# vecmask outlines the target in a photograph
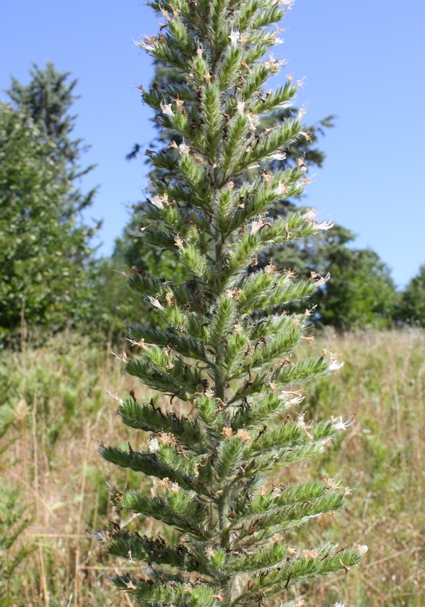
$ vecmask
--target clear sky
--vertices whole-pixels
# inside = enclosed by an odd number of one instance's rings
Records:
[[[398,285],[403,287],[425,261],[425,199],[421,177],[425,123],[420,114],[425,106],[424,60],[425,56],[425,0],[370,0],[366,2],[350,2],[342,0],[297,0],[283,23],[285,44],[275,48],[288,62],[281,74],[293,73],[296,79],[306,79],[296,104],[307,109],[306,124],[332,114],[337,115],[336,128],[329,130],[319,144],[327,156],[323,169],[316,172],[305,203],[318,209],[320,219],[337,221],[357,234],[356,246],[373,248],[389,266]],[[128,217],[127,205],[143,198],[147,169],[142,160],[127,162],[125,156],[136,142],[148,143],[154,135],[151,110],[141,104],[138,84],[148,86],[153,72],[149,56],[133,44],[133,39],[157,33],[159,20],[145,4],[135,0],[72,0],[18,0],[2,3],[0,9],[0,89],[8,87],[12,74],[24,83],[28,82],[28,71],[33,61],[42,66],[50,59],[59,71],[72,71],[79,81],[78,92],[81,96],[74,109],[78,116],[76,134],[93,146],[85,156],[85,162],[99,164],[83,187],[100,184],[100,190],[88,216],[105,220],[100,236],[102,254],[110,254],[114,239],[121,234]]]

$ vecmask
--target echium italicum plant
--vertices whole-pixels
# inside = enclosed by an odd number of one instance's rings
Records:
[[[146,451],[103,446],[99,448],[105,460],[155,478],[151,492],[132,488],[111,492],[117,509],[158,520],[174,532],[152,537],[114,525],[109,534],[109,553],[132,560],[142,562],[138,575],[123,574],[112,578],[116,586],[132,594],[141,606],[229,607],[266,605],[275,594],[290,606],[290,589],[299,582],[347,569],[359,562],[365,548],[341,549],[335,546],[297,547],[294,529],[313,517],[338,510],[344,503],[344,492],[332,478],[281,485],[272,474],[285,466],[320,455],[335,433],[347,425],[342,418],[308,424],[295,408],[302,400],[302,383],[326,376],[340,364],[330,355],[299,359],[292,353],[303,338],[309,315],[289,313],[291,302],[307,299],[326,279],[315,276],[306,281],[297,281],[291,272],[277,272],[272,264],[258,270],[258,260],[262,253],[331,226],[316,223],[313,212],[300,212],[272,220],[270,209],[282,199],[300,195],[307,180],[305,163],[272,173],[265,169],[273,159],[282,159],[286,148],[301,134],[301,124],[291,118],[268,130],[257,129],[260,118],[290,104],[298,88],[290,81],[270,92],[262,89],[267,80],[282,64],[266,53],[281,40],[271,26],[281,20],[290,3],[280,0],[156,0],[150,4],[164,19],[159,35],[137,43],[157,60],[182,72],[184,83],[155,86],[143,93],[143,100],[156,111],[156,118],[172,137],[169,148],[149,155],[161,178],[154,178],[140,223],[141,235],[150,246],[175,252],[191,277],[179,284],[133,270],[128,282],[154,306],[160,318],[157,326],[132,325],[130,340],[139,350],[127,364],[127,372],[164,396],[164,406],[139,401],[134,391],[118,407],[123,422],[146,437]]]

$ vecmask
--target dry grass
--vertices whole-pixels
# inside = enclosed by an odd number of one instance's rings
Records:
[[[337,337],[330,334],[320,338],[320,345],[338,352],[346,364],[336,375],[312,387],[304,404],[306,418],[345,414],[354,416],[355,422],[321,460],[284,473],[286,479],[301,475],[340,477],[343,485],[355,487],[347,508],[335,517],[323,516],[290,540],[309,547],[325,539],[332,542],[369,544],[369,551],[363,563],[345,576],[323,580],[299,590],[307,605],[330,606],[336,601],[345,601],[346,607],[397,605],[416,607],[425,606],[425,478],[425,333],[405,331]],[[119,362],[75,335],[73,339],[57,338],[45,347],[20,353],[3,352],[0,359],[0,416],[7,406],[13,407],[17,413],[16,440],[3,457],[3,482],[20,488],[22,499],[35,520],[23,533],[23,540],[36,548],[18,572],[19,597],[13,605],[42,606],[133,605],[131,598],[114,592],[104,575],[116,571],[117,560],[108,558],[101,547],[86,532],[88,528],[102,527],[115,516],[108,506],[106,484],[112,472],[115,484],[122,486],[129,482],[134,486],[141,482],[134,474],[112,469],[98,456],[97,445],[101,442],[117,444],[130,438],[135,444],[139,437],[121,426],[115,415],[115,405],[104,389],[123,395],[133,386],[134,379],[123,376]]]
[[[331,599],[345,601],[345,605],[355,607],[398,605],[417,607],[425,605],[425,464],[425,333],[416,331],[390,332],[322,338],[325,346],[340,353],[340,358],[346,362],[342,370],[310,389],[308,409],[313,417],[337,416],[341,414],[354,415],[355,422],[321,461],[306,466],[311,472],[342,479],[342,483],[354,489],[345,510],[336,517],[322,517],[319,532],[316,524],[312,524],[307,536],[316,535],[334,542],[368,544],[369,551],[361,565],[346,576],[318,582],[305,592],[307,605],[331,605]]]

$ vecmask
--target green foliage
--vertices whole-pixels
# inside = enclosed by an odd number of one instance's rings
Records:
[[[26,511],[26,504],[22,505],[22,497],[15,487],[2,484],[0,495],[0,607],[11,607],[15,605],[22,592],[22,582],[18,573],[19,568],[33,550],[34,546],[28,546],[22,543],[22,535],[24,531],[31,523]]]
[[[412,324],[417,324],[421,326],[425,326],[425,265],[422,265],[419,270],[418,275],[412,278],[402,293],[397,311],[397,319]]]
[[[72,116],[67,112],[78,98],[73,91],[78,83],[77,78],[69,82],[70,72],[58,72],[51,62],[47,62],[44,69],[34,64],[30,73],[31,79],[28,85],[24,85],[13,77],[10,89],[6,91],[10,98],[14,108],[30,117],[39,130],[39,135],[45,142],[54,141],[56,145],[50,149],[49,156],[56,163],[61,163],[64,171],[63,179],[74,183],[74,188],[67,191],[66,196],[62,201],[61,211],[64,217],[72,217],[77,212],[91,205],[95,194],[96,187],[85,194],[76,186],[77,180],[84,176],[93,169],[94,164],[83,169],[80,165],[80,157],[87,148],[81,139],[72,140],[71,135],[75,125],[76,116]]]
[[[336,602],[363,607],[373,606],[378,594],[392,607],[422,607],[425,603],[423,537],[425,525],[423,467],[425,444],[423,365],[425,354],[425,335],[423,329],[359,332],[336,336],[332,330],[320,332],[317,347],[337,350],[346,364],[338,373],[310,385],[302,406],[306,420],[327,419],[347,411],[354,413],[355,423],[344,433],[338,433],[320,457],[280,469],[273,482],[289,486],[299,478],[304,483],[311,479],[337,477],[343,486],[356,487],[347,499],[348,508],[335,514],[314,518],[294,532],[289,546],[310,548],[323,543],[351,545],[364,537],[371,548],[362,566],[352,568],[348,575],[327,576],[302,585],[299,592],[307,605],[330,607]],[[29,546],[33,541],[41,546],[24,561],[14,574],[15,581],[25,585],[16,603],[41,607],[46,601],[42,592],[40,564],[41,550],[45,563],[45,575],[51,606],[58,607],[70,601],[71,591],[84,606],[101,605],[128,606],[129,598],[112,590],[107,577],[99,574],[99,567],[112,567],[140,578],[144,567],[136,554],[137,538],[133,532],[135,528],[153,544],[161,537],[164,545],[178,552],[187,545],[179,543],[172,527],[163,528],[160,522],[140,517],[129,523],[130,515],[122,511],[122,523],[133,538],[132,551],[134,562],[127,561],[123,546],[120,556],[105,555],[103,545],[96,546],[84,529],[108,525],[108,519],[117,522],[105,489],[107,479],[119,487],[145,488],[147,496],[158,481],[127,469],[115,469],[112,476],[108,464],[100,462],[92,447],[98,439],[113,434],[113,442],[124,449],[128,441],[139,451],[149,435],[117,422],[115,406],[105,394],[104,388],[118,395],[129,381],[134,389],[135,378],[123,378],[121,369],[109,355],[104,345],[95,346],[91,340],[71,330],[34,349],[28,345],[25,352],[1,350],[0,358],[0,419],[3,407],[18,418],[16,429],[27,427],[7,453],[0,453],[0,465],[19,456],[18,464],[0,473],[0,486],[17,486],[26,481],[34,487],[34,476],[38,475],[39,495],[53,511],[50,516],[40,502],[39,519],[20,536]],[[269,424],[274,422],[266,417],[280,399],[277,392],[270,400],[263,398],[253,420]],[[35,493],[22,487],[20,505],[25,504],[29,513],[34,513]],[[80,549],[81,565],[94,568],[84,570],[84,577],[75,567],[76,548]],[[37,443],[33,443],[33,402],[37,404]],[[170,409],[166,398],[155,399],[155,405],[166,414]],[[139,403],[148,403],[152,395],[138,388]],[[0,450],[12,439],[16,430],[10,425]],[[193,418],[175,402],[176,417]],[[168,550],[155,551],[155,562],[167,567],[166,561],[157,561],[162,553],[168,559]],[[35,533],[56,535],[52,538],[32,538]],[[235,419],[232,429],[235,434],[242,423]],[[80,540],[62,537],[68,533],[73,536],[81,532]],[[212,402],[212,416],[216,418],[217,403]],[[274,544],[276,550],[285,549],[285,543]],[[250,420],[250,413],[241,411],[244,420]],[[28,414],[24,419],[25,407],[21,397],[27,402]],[[90,429],[89,445],[85,439],[88,425]],[[304,431],[296,425],[295,430],[308,438]],[[79,524],[81,499],[83,499],[82,519]],[[59,434],[60,439],[53,445],[52,437]],[[83,473],[85,477],[85,491],[82,495]],[[20,540],[11,548],[18,549]]]
[[[31,522],[27,505],[23,499],[20,491],[14,486],[10,485],[2,480],[0,487],[0,607],[12,607],[22,592],[22,581],[18,575],[20,566],[35,548],[27,545],[22,541],[22,534]],[[0,403],[0,475],[4,476],[13,463],[8,461],[7,454],[8,449],[18,437],[16,432],[11,435],[11,430],[17,420],[17,415],[15,409],[7,403]]]
[[[139,401],[134,390],[119,406],[122,422],[147,434],[147,448],[100,446],[101,455],[111,463],[157,479],[150,496],[141,488],[112,492],[116,509],[154,519],[173,531],[166,543],[161,537],[151,538],[117,527],[111,532],[110,553],[139,559],[147,564],[142,580],[126,574],[113,577],[115,586],[133,594],[139,605],[233,607],[266,604],[273,595],[289,601],[294,587],[301,582],[349,568],[360,561],[363,550],[326,545],[309,550],[292,547],[296,539],[295,530],[314,517],[340,509],[346,500],[336,481],[305,482],[300,474],[292,484],[273,483],[277,469],[320,456],[338,432],[349,425],[341,418],[327,422],[308,422],[293,409],[303,400],[300,384],[325,377],[340,366],[331,354],[307,358],[297,354],[310,316],[305,300],[327,281],[318,275],[296,282],[291,272],[280,272],[272,263],[261,269],[258,261],[276,247],[309,238],[329,226],[317,224],[310,213],[297,212],[274,218],[272,210],[287,192],[302,195],[306,170],[303,160],[270,174],[268,165],[299,138],[303,126],[289,116],[270,130],[258,127],[263,104],[270,111],[263,85],[280,65],[262,57],[279,41],[266,26],[281,19],[287,5],[271,0],[192,2],[182,0],[151,4],[167,20],[167,32],[139,44],[158,60],[180,70],[184,83],[144,92],[144,99],[156,112],[156,119],[172,140],[168,148],[150,156],[152,165],[161,172],[152,176],[153,196],[143,205],[139,231],[146,245],[178,257],[187,274],[162,281],[136,269],[129,281],[151,306],[160,321],[153,326],[133,325],[131,339],[136,351],[126,366],[127,372],[169,399],[167,408]],[[273,102],[287,107],[297,90],[290,84],[280,89]],[[302,312],[290,314],[287,309],[296,302],[305,302]]]
[[[29,413],[33,414],[33,408],[35,403],[38,422],[46,428],[44,442],[48,458],[56,443],[65,430],[81,430],[82,403],[85,411],[96,412],[101,407],[104,388],[98,385],[99,377],[98,373],[100,356],[99,348],[89,342],[88,338],[76,334],[60,336],[57,340],[53,338],[45,343],[46,349],[41,355],[42,364],[36,348],[30,349],[26,355],[6,350],[1,350],[0,369],[0,434],[4,429],[6,445],[10,444],[8,438],[17,417],[25,419]]]
[[[88,274],[87,270],[91,252],[87,242],[92,232],[86,226],[78,224],[74,218],[57,220],[65,198],[72,189],[72,184],[62,178],[64,167],[60,160],[51,158],[51,154],[55,147],[55,141],[45,141],[36,125],[25,115],[2,104],[0,108],[0,266],[2,270],[2,279],[0,285],[0,331],[4,336],[20,326],[38,324],[43,325],[47,324],[56,329],[70,322],[78,322],[86,317],[89,305]]]
[[[335,226],[331,232],[325,232],[303,242],[293,241],[279,251],[263,252],[259,261],[260,268],[266,266],[272,261],[280,269],[290,268],[303,278],[308,278],[312,272],[325,275],[330,273],[333,280],[311,297],[311,302],[316,306],[313,321],[317,326],[332,325],[341,331],[363,328],[385,328],[391,325],[399,297],[388,269],[375,252],[368,249],[354,249],[350,244],[356,238],[349,230],[341,226]],[[133,206],[131,218],[124,236],[117,241],[117,252],[122,253],[127,264],[145,270],[148,265],[154,267],[161,263],[161,276],[174,281],[179,268],[175,256],[159,255],[140,238],[140,213],[144,210],[142,203]],[[322,166],[325,156],[317,146],[318,141],[325,129],[333,127],[333,115],[314,125],[302,126],[301,135],[286,148],[285,156],[261,162],[264,170],[273,171],[296,165],[298,158],[310,166]],[[261,112],[257,130],[273,129],[287,120],[305,114],[291,107],[281,107],[294,85],[288,81],[285,85],[277,88],[255,103],[251,101],[249,105],[253,114]],[[195,93],[190,90],[191,82],[186,83],[182,72],[175,68],[168,67],[157,60],[154,79],[154,88],[146,94],[146,98],[159,111],[161,99],[158,89],[174,92],[176,85],[180,85],[180,98],[189,101],[193,100]],[[248,118],[239,114],[229,124],[228,146],[223,159],[223,167],[227,166],[231,159],[235,162],[244,149],[240,144],[249,130]],[[270,212],[272,216],[286,217],[300,198],[300,190],[292,189],[284,192],[284,198],[278,202]],[[154,149],[159,145],[168,145],[174,139],[181,144],[181,136],[176,132],[171,133],[156,122],[159,131],[158,140],[149,145]],[[248,103],[250,86],[265,69],[259,65],[256,72],[244,86],[248,90],[242,96]],[[239,214],[247,219],[252,202],[247,199]],[[154,179],[160,179],[161,171],[156,164],[150,173]],[[137,143],[128,158],[135,158],[142,147]],[[223,222],[227,221],[227,206],[223,199]],[[269,206],[269,201],[263,196],[264,209]],[[215,89],[210,85],[208,95]],[[255,208],[259,209],[257,200]]]
[[[392,280],[389,269],[372,249],[355,249],[348,245],[356,238],[349,230],[337,225],[330,230],[322,232],[320,236],[313,239],[306,239],[302,247],[286,247],[273,255],[273,262],[280,268],[290,267],[300,276],[306,278],[313,273],[325,275],[330,274],[331,280],[324,285],[312,296],[311,300],[316,309],[312,320],[318,325],[330,325],[342,331],[359,329],[388,328],[394,317],[399,295]],[[262,260],[262,265],[266,264],[268,260]]]
[[[141,237],[141,217],[143,213],[145,201],[132,206],[130,219],[122,237],[116,240],[114,256],[120,258],[129,267],[135,267],[142,271],[154,272],[165,279],[177,281],[188,277],[184,266],[178,262],[178,256],[174,253],[156,250]],[[314,125],[302,126],[302,134],[287,146],[285,157],[279,160],[271,159],[261,162],[265,169],[284,169],[290,165],[294,165],[299,157],[303,157],[310,165],[322,166],[324,154],[317,146],[319,136],[324,134],[324,129],[333,127],[333,117],[329,116]],[[191,80],[186,81],[183,72],[155,59],[155,70],[153,88],[143,93],[145,100],[159,111],[162,98],[160,91],[167,91],[172,95],[178,92],[180,100],[193,101],[197,92]],[[298,110],[285,107],[285,100],[291,90],[295,90],[291,83],[287,82],[285,86],[280,87],[256,104],[252,104],[252,113],[260,112],[258,130],[271,129],[298,115]],[[159,157],[169,144],[174,141],[181,145],[183,139],[178,131],[164,129],[160,123],[156,122],[159,137],[148,146],[153,149],[145,151],[148,158],[154,154],[155,162],[150,171],[150,175],[154,181],[161,179],[163,169],[159,167]],[[236,155],[242,153],[243,147],[237,145],[246,135],[249,130],[249,122],[247,117],[238,114],[229,126],[228,144],[223,162],[223,168],[230,159],[236,160]],[[275,204],[279,214],[287,216],[289,205],[288,198],[300,195],[300,190],[293,189],[285,193],[285,199]],[[129,160],[138,157],[143,145],[135,144],[132,151],[126,156]],[[205,95],[210,96],[217,87],[205,87]],[[228,212],[224,209],[223,221],[227,221]],[[264,209],[270,205],[269,201],[264,199]],[[298,250],[299,246],[295,241],[291,245]],[[245,220],[249,217],[247,213],[241,212]],[[162,152],[154,152],[158,146],[162,148]],[[221,130],[216,129],[216,139]],[[144,313],[149,316],[149,308]],[[214,126],[216,121],[212,118]]]

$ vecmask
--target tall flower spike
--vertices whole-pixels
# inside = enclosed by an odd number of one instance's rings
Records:
[[[343,507],[347,491],[324,477],[282,485],[281,468],[321,455],[339,429],[346,429],[351,421],[341,417],[325,422],[313,422],[303,411],[301,384],[328,376],[339,365],[330,355],[305,357],[296,349],[305,336],[306,315],[292,313],[292,303],[308,299],[329,277],[298,280],[293,271],[279,272],[272,263],[263,263],[266,252],[315,235],[319,227],[312,212],[299,212],[276,218],[272,207],[284,198],[300,195],[306,182],[304,157],[295,165],[273,172],[271,162],[281,161],[302,132],[301,124],[289,116],[272,128],[264,128],[261,120],[292,101],[297,89],[289,82],[268,93],[263,88],[267,75],[278,72],[280,62],[267,57],[274,40],[268,27],[279,21],[288,5],[271,0],[181,0],[175,5],[154,0],[150,6],[169,15],[168,30],[152,52],[160,63],[179,70],[179,79],[143,92],[143,99],[155,112],[170,144],[148,158],[156,172],[141,222],[145,244],[161,253],[166,250],[182,268],[171,281],[133,271],[128,282],[150,303],[157,318],[155,326],[145,326],[143,318],[131,328],[130,342],[141,345],[127,363],[126,371],[154,392],[155,397],[129,395],[118,407],[122,422],[142,435],[139,450],[100,446],[104,459],[141,474],[142,482],[113,496],[119,512],[139,514],[137,521],[156,520],[145,535],[143,521],[133,533],[126,527],[113,530],[108,551],[116,556],[140,562],[140,571],[114,576],[114,585],[133,595],[135,604],[159,607],[248,607],[261,604],[267,607],[276,599],[295,605],[296,584],[341,571],[345,572],[361,560],[361,550],[301,544],[294,530],[308,520]],[[151,495],[151,486],[160,488],[159,495]]]

